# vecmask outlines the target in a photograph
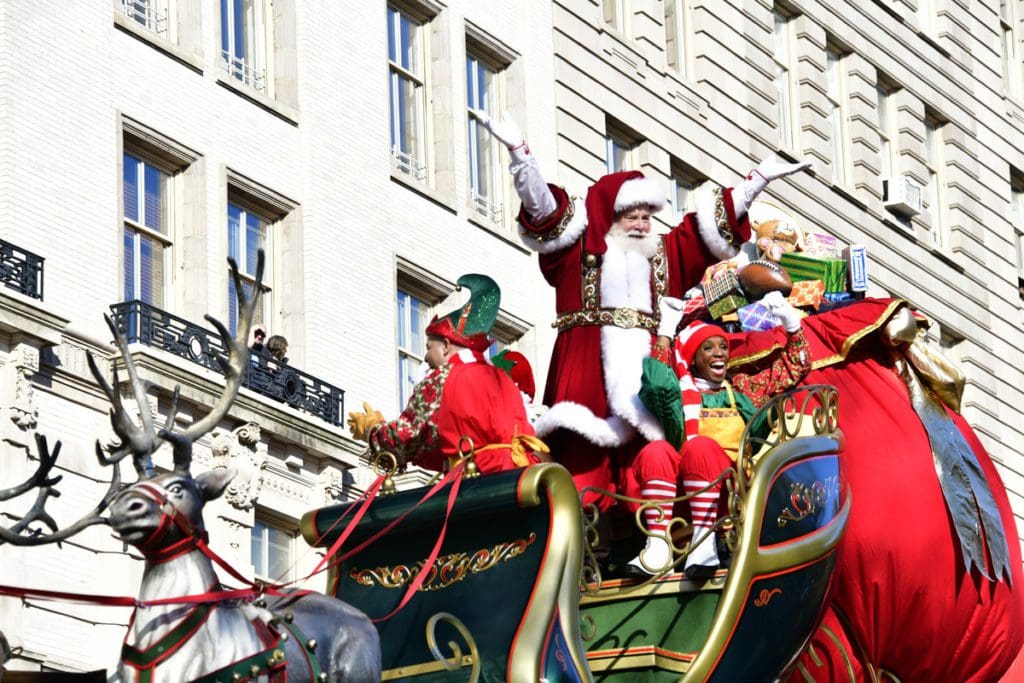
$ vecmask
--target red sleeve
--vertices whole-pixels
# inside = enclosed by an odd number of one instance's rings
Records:
[[[810,351],[808,341],[801,328],[788,336],[787,343],[782,352],[768,368],[754,374],[739,374],[730,379],[735,388],[749,397],[758,408],[764,405],[770,398],[799,384],[806,376],[811,369]]]

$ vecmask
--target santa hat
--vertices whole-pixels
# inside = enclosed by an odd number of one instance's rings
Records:
[[[700,413],[702,401],[700,392],[697,388],[690,368],[697,351],[706,340],[718,336],[726,337],[726,333],[720,326],[694,321],[680,332],[675,341],[675,359],[682,399],[685,439],[688,440],[698,435]]]
[[[465,274],[457,280],[457,290],[465,287],[470,290],[470,299],[465,305],[440,318],[436,314],[424,331],[428,335],[445,338],[457,345],[483,352],[492,343],[488,334],[496,319],[500,303],[500,289],[494,280],[483,274]]]
[[[585,202],[587,217],[587,231],[585,239],[585,252],[592,254],[603,254],[606,250],[606,236],[617,214],[638,206],[649,206],[656,212],[661,210],[665,203],[665,188],[657,181],[647,178],[639,171],[625,171],[605,175],[589,188]]]
[[[505,349],[491,358],[494,366],[504,370],[508,373],[520,390],[533,400],[535,396],[535,382],[531,366],[524,355],[516,351],[512,351]]]

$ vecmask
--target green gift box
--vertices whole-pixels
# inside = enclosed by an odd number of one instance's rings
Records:
[[[780,259],[780,265],[784,268],[794,282],[813,280],[823,280],[826,292],[845,292],[847,288],[846,280],[847,262],[842,259],[821,258],[809,256],[793,252],[783,254]]]
[[[707,279],[703,284],[704,293],[709,313],[713,318],[718,319],[725,315],[734,311],[748,303],[734,271],[729,271],[715,278]]]
[[[716,319],[720,319],[725,315],[734,312],[748,303],[745,297],[738,294],[730,294],[708,305],[708,310],[711,316]]]

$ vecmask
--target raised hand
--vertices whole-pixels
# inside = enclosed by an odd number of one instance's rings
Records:
[[[797,331],[800,327],[801,314],[789,302],[779,291],[773,291],[768,293],[761,299],[761,303],[767,307],[779,320],[786,331],[791,333]]]
[[[662,297],[659,303],[660,320],[657,335],[673,338],[682,318],[684,304],[682,300],[674,297]]]
[[[773,154],[759,163],[757,167],[750,172],[742,184],[743,196],[745,203],[742,207],[737,206],[737,212],[741,214],[747,210],[756,197],[767,185],[769,181],[796,173],[803,170],[811,168],[812,163],[808,161],[794,163],[788,162]]]
[[[380,411],[373,409],[368,402],[363,401],[363,412],[353,411],[349,413],[348,425],[353,437],[358,440],[367,441],[369,431],[378,424],[384,422],[384,418]]]
[[[478,109],[473,111],[477,118],[486,130],[499,141],[511,150],[525,145],[525,139],[519,127],[506,113],[500,122],[493,119],[483,110]]]

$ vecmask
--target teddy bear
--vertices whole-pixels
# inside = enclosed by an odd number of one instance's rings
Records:
[[[775,261],[779,261],[783,253],[789,253],[801,249],[802,245],[802,235],[799,227],[794,223],[778,219],[772,219],[759,222],[753,222],[752,226],[759,255]]]

